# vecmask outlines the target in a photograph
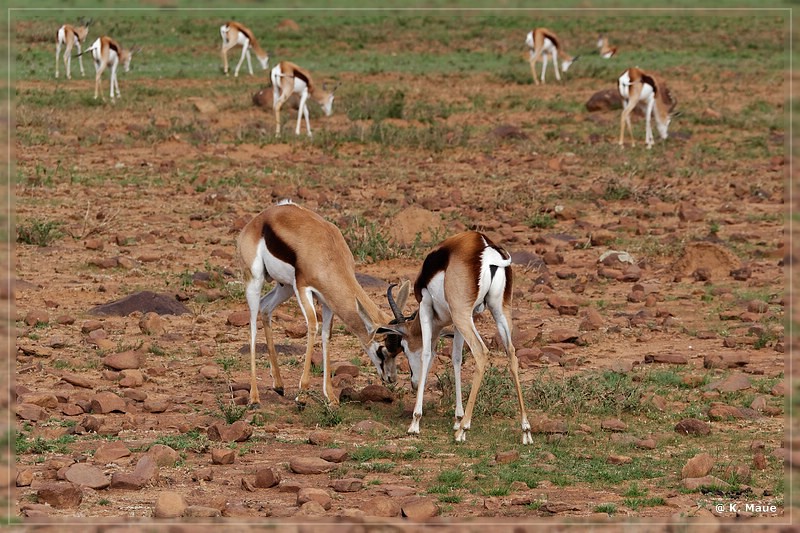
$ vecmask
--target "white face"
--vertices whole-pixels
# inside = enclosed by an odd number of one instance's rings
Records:
[[[527,34],[526,39],[526,45],[530,48],[534,48],[534,40],[533,31],[532,31]]]
[[[388,354],[384,347],[378,343],[373,341],[368,345],[366,350],[377,371],[382,382],[391,384],[397,382],[397,376],[396,355]]]
[[[132,57],[132,53],[131,55],[130,53],[125,56],[123,64],[125,73],[130,71],[130,65]]]
[[[422,373],[422,350],[414,351],[410,351],[405,340],[403,340],[402,343],[405,354],[409,363],[411,374],[411,381],[412,389],[416,392]]]
[[[323,110],[326,116],[330,116],[332,113],[332,108],[335,96],[331,93],[325,100],[323,104],[322,105]]]
[[[667,139],[668,135],[668,128],[670,124],[671,120],[671,116],[669,114],[664,122],[660,121],[656,121],[657,129],[662,139]]]
[[[564,60],[562,63],[562,70],[563,72],[567,72],[574,60]]]
[[[258,59],[261,64],[263,70],[267,70],[268,66],[269,58],[267,55],[263,60],[260,58],[258,58]]]

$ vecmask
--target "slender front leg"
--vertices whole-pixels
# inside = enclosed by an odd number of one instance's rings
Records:
[[[274,103],[274,108],[276,128],[275,132],[278,136],[280,133],[281,128],[280,121],[280,111],[282,106],[288,99],[291,95],[291,91],[283,89],[278,98]],[[274,93],[274,95],[278,93]]]
[[[458,429],[455,432],[455,438],[456,442],[466,442],[466,432],[471,428],[471,419],[477,395],[481,385],[486,366],[488,362],[487,349],[475,328],[470,310],[459,315],[453,315],[453,323],[456,330],[461,332],[475,360],[475,369],[473,377],[472,385],[465,412]]]
[[[255,407],[260,404],[260,399],[256,375],[256,347],[257,321],[259,310],[260,293],[264,281],[263,277],[253,277],[246,283],[245,293],[250,315],[250,353],[251,371],[250,388],[249,405]],[[269,324],[267,323],[264,328],[268,330]]]
[[[303,114],[304,116],[307,128],[307,134],[310,138],[312,136],[311,127],[310,129],[309,112],[308,107],[309,106],[305,105]]]
[[[654,137],[652,132],[651,121],[655,101],[653,98],[648,104],[646,110],[646,144],[648,149],[651,149],[654,143]]]
[[[533,80],[536,85],[540,84],[536,71],[535,66],[538,59],[538,55],[531,49],[529,58],[529,62],[531,69]]]
[[[57,44],[55,58],[55,78],[59,78],[59,59],[61,47],[61,45],[60,40]]]
[[[246,56],[248,65],[249,73],[252,77],[253,71],[251,57],[251,53],[249,49],[250,48],[248,48]]]
[[[456,330],[453,340],[452,349],[452,360],[454,375],[455,399],[455,420],[453,429],[456,430],[460,427],[460,423],[464,415],[464,410],[462,400],[461,371],[463,358],[463,351],[464,337]]]
[[[520,414],[521,429],[523,434],[522,439],[522,443],[527,445],[533,443],[530,424],[527,417],[521,385],[519,377],[519,362],[512,342],[511,331],[511,313],[509,307],[501,308],[499,303],[490,306],[490,310],[497,325],[499,335],[509,358],[509,366],[515,386]]]
[[[308,91],[304,90],[301,95],[300,104],[299,104],[297,121],[295,133],[298,135],[300,134],[301,124],[303,116],[306,111],[307,102],[308,98]]]
[[[234,76],[237,77],[241,66],[247,54],[248,49],[249,41],[245,41],[245,42],[242,46],[242,53],[239,61],[235,69]]]
[[[105,69],[105,63],[98,65],[96,63],[96,71],[95,90],[94,99],[97,99],[100,91],[101,78],[102,74]]]
[[[82,77],[86,76],[85,75],[84,67],[82,61],[82,53],[81,46],[80,42],[76,42],[75,45],[77,47],[79,63]]]
[[[553,48],[552,55],[553,64],[555,73],[556,80],[560,82],[561,80],[560,72],[557,56],[557,49]]]
[[[278,362],[276,349],[274,343],[271,325],[271,316],[274,310],[282,303],[292,296],[294,292],[291,286],[279,283],[276,283],[276,287],[261,299],[260,309],[270,363],[270,368],[273,379],[273,389],[282,396],[284,393],[284,388]]]
[[[318,324],[313,300],[314,296],[310,288],[306,287],[296,287],[296,293],[297,299],[307,323],[307,346],[305,354],[304,367],[300,382],[298,394],[295,400],[298,404],[302,405],[305,403],[300,396],[309,389],[311,374],[311,364],[312,354],[316,338]]]
[[[541,54],[541,55],[543,66],[542,65],[541,82],[543,84],[547,83],[546,82],[545,76],[548,62],[548,55],[545,53]]]
[[[423,296],[418,313],[419,313],[421,329],[422,343],[421,366],[421,375],[417,390],[417,394],[415,406],[412,417],[412,421],[407,431],[410,434],[420,434],[420,422],[423,412],[423,401],[427,375],[431,365],[433,355],[432,350],[433,339],[432,338],[432,302],[429,293],[425,290]]]
[[[324,377],[323,380],[323,393],[326,399],[333,405],[339,405],[339,400],[334,393],[331,377],[331,371],[328,352],[328,343],[330,338],[333,315],[332,311],[324,302],[322,305],[322,330],[321,334],[322,338],[323,370]]]

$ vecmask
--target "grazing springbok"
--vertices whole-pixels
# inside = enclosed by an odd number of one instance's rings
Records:
[[[95,41],[90,48],[81,53],[82,54],[91,51],[94,61],[96,73],[94,99],[97,99],[99,94],[102,75],[106,68],[111,68],[110,81],[110,97],[112,101],[117,97],[121,97],[117,75],[117,69],[121,61],[125,72],[129,72],[131,60],[133,55],[141,51],[141,47],[137,47],[130,49],[123,49],[113,38],[106,36],[102,36]]]
[[[599,53],[603,58],[608,59],[612,57],[616,54],[617,50],[617,46],[610,46],[607,37],[600,35],[598,39],[597,46],[599,50]]]
[[[63,45],[65,49],[63,57],[67,79],[71,79],[71,53],[73,46],[77,48],[81,75],[85,76],[81,53],[81,43],[83,43],[88,35],[89,29],[92,19],[82,19],[80,19],[80,26],[74,26],[67,24],[61,26],[57,32],[57,38],[55,58],[55,77],[59,78],[59,56]]]
[[[579,56],[572,57],[564,51],[556,34],[550,30],[545,28],[537,28],[527,34],[526,43],[529,49],[529,61],[534,81],[537,85],[540,83],[537,78],[536,69],[536,63],[541,60],[543,64],[541,74],[541,84],[545,82],[545,74],[548,62],[548,53],[552,58],[556,80],[561,81],[560,71],[567,72],[573,62],[577,60]],[[559,56],[561,57],[562,61],[560,70],[558,62]]]
[[[497,326],[499,334],[509,358],[509,366],[516,389],[521,419],[523,445],[532,443],[531,427],[526,414],[518,372],[518,361],[512,341],[511,327],[512,281],[511,257],[505,250],[494,244],[482,233],[469,231],[448,238],[426,257],[414,286],[414,293],[420,309],[411,317],[403,317],[401,307],[393,301],[390,288],[387,294],[395,319],[392,323],[378,329],[377,334],[387,334],[385,342],[388,353],[403,350],[408,358],[411,371],[412,386],[417,393],[413,417],[408,434],[419,434],[425,384],[434,354],[435,342],[444,327],[452,324],[455,328],[452,350],[456,399],[454,428],[456,442],[463,442],[470,427],[476,399],[488,361],[488,349],[476,329],[473,316],[488,308]],[[462,348],[465,340],[475,359],[475,369],[466,409],[462,406],[461,383]]]
[[[297,123],[295,133],[299,136],[301,127],[301,119],[305,117],[308,137],[312,135],[310,126],[307,102],[310,97],[316,101],[322,108],[326,116],[331,116],[334,99],[334,93],[338,84],[328,91],[326,83],[320,88],[315,85],[308,71],[289,61],[282,61],[271,70],[271,79],[273,87],[273,103],[276,126],[276,135],[280,134],[280,111],[283,104],[295,93],[300,95]]]
[[[331,404],[339,404],[333,392],[328,357],[328,348],[332,319],[335,314],[357,338],[375,366],[382,381],[393,384],[397,380],[396,353],[389,354],[376,338],[376,329],[390,319],[368,296],[356,280],[354,258],[339,229],[315,213],[288,200],[269,207],[253,218],[241,231],[237,240],[237,249],[244,275],[246,297],[250,313],[250,346],[251,364],[250,405],[257,405],[260,401],[257,384],[255,362],[257,319],[260,313],[265,333],[274,389],[283,395],[283,385],[272,335],[271,316],[276,307],[294,295],[307,322],[307,347],[297,400],[309,388],[311,361],[318,325],[314,299],[321,303],[322,315],[323,394]],[[275,287],[261,298],[261,292],[264,282],[275,280]]]
[[[646,143],[648,149],[652,148],[654,141],[651,125],[651,117],[655,115],[656,126],[662,139],[668,139],[668,130],[672,117],[678,114],[673,112],[677,102],[663,80],[653,74],[643,71],[637,67],[627,69],[619,78],[618,83],[619,94],[625,102],[620,121],[620,134],[619,145],[624,147],[624,137],[626,124],[631,137],[631,145],[635,146],[635,139],[632,131],[630,115],[641,100],[646,106],[645,114],[646,118]]]
[[[268,53],[260,47],[251,30],[242,24],[232,21],[225,24],[220,27],[220,34],[222,38],[222,47],[221,51],[223,62],[223,69],[226,76],[228,75],[228,63],[227,54],[229,50],[238,45],[242,46],[242,54],[234,72],[234,76],[238,77],[239,70],[246,57],[250,75],[253,75],[253,71],[250,50],[254,52],[261,65],[263,70],[267,70],[269,59]]]

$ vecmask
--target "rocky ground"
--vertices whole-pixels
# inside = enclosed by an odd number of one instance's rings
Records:
[[[58,221],[62,236],[42,246],[17,242],[12,279],[16,343],[14,406],[18,431],[13,514],[37,524],[60,518],[112,521],[155,518],[261,520],[287,524],[318,520],[386,521],[403,515],[413,520],[627,520],[696,518],[713,522],[731,520],[731,512],[716,512],[700,487],[718,484],[737,467],[753,501],[777,505],[773,513],[749,513],[753,520],[784,521],[784,502],[772,483],[797,453],[783,435],[787,393],[786,278],[791,257],[785,229],[787,164],[783,156],[753,157],[731,162],[706,160],[696,173],[680,175],[691,146],[735,141],[742,132],[710,133],[676,122],[672,139],[645,158],[643,148],[622,151],[612,142],[619,111],[575,114],[577,128],[554,140],[565,148],[552,152],[521,112],[452,115],[447,125],[474,123],[486,129],[477,146],[452,146],[440,152],[345,142],[332,148],[293,139],[267,144],[205,140],[230,135],[236,124],[273,128],[263,110],[214,100],[210,107],[179,101],[173,116],[193,116],[196,133],[175,133],[155,142],[143,132],[149,127],[170,129],[167,101],[148,108],[53,110],[50,125],[23,123],[17,133],[42,132],[47,140],[17,143],[16,211],[18,228],[43,220]],[[405,435],[413,402],[404,360],[396,389],[383,388],[355,338],[336,326],[331,342],[336,391],[350,399],[342,423],[330,424],[330,414],[313,398],[303,412],[294,403],[306,330],[295,302],[283,305],[274,320],[287,396],[274,394],[262,344],[258,371],[263,409],[239,412],[248,395],[246,308],[235,255],[236,233],[259,209],[288,196],[339,224],[349,241],[376,247],[375,228],[402,254],[358,262],[361,283],[384,308],[386,283],[414,277],[425,252],[446,235],[469,228],[480,229],[512,253],[515,265],[514,322],[523,385],[611,371],[639,379],[654,368],[673,370],[683,381],[673,396],[648,393],[637,399],[663,414],[657,425],[638,426],[636,416],[571,417],[528,404],[535,433],[534,451],[521,448],[513,416],[487,418],[494,440],[477,432],[458,450],[450,441],[449,396],[439,380],[431,384],[421,438]],[[621,463],[688,454],[662,484],[643,482],[664,504],[633,509],[624,504],[624,486],[511,482],[506,493],[457,492],[460,499],[443,499],[430,490],[443,470],[464,470],[482,456],[496,470],[521,459],[553,469],[560,463],[546,450],[560,438]],[[548,87],[497,85],[492,91],[553,99]],[[493,350],[493,363],[503,369],[504,361],[488,316],[477,323]],[[319,131],[341,131],[352,126],[346,115],[314,120]],[[606,125],[608,138],[589,139],[580,128],[588,124]],[[212,90],[209,81],[175,82],[202,95]],[[447,372],[449,343],[442,346],[434,373]],[[19,92],[49,90],[53,84],[23,81]],[[694,85],[676,83],[673,90],[690,102]],[[90,82],[78,79],[62,90],[91,91]],[[576,80],[576,97],[588,100],[593,90]],[[596,144],[594,155],[569,148],[571,143]],[[596,507],[606,501],[617,505],[614,518]],[[414,82],[437,96],[431,79]],[[465,383],[472,374],[471,357],[465,355]],[[627,453],[605,452],[623,442]],[[20,114],[32,113],[21,97]],[[360,452],[376,448],[377,460]],[[322,390],[318,372],[311,389]],[[763,100],[781,99],[764,90]],[[225,414],[242,416],[230,425]],[[399,129],[416,126],[397,119]],[[691,404],[704,406],[691,417]]]

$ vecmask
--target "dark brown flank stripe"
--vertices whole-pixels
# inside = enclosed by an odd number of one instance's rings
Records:
[[[119,56],[120,54],[120,52],[118,44],[115,41],[111,40],[109,42],[109,48],[114,50]]]
[[[243,28],[245,27],[240,26],[238,29],[249,39],[251,43],[255,43],[256,42],[252,34],[249,29]]]
[[[424,261],[419,275],[414,286],[414,291],[417,302],[421,302],[422,296],[422,290],[427,287],[434,276],[447,268],[451,252],[448,248],[441,247],[428,254]]]
[[[655,80],[650,76],[646,74],[642,73],[641,78],[643,83],[645,83],[649,85],[653,88],[655,94],[658,95],[659,93]]]
[[[295,69],[294,73],[295,77],[296,77],[304,81],[309,88],[309,90],[311,85],[307,76],[301,71],[299,69]]]
[[[558,38],[553,34],[549,32],[544,31],[543,33],[545,37],[549,39],[553,42],[556,49],[560,50],[560,44]]]
[[[504,289],[504,293],[503,300],[505,304],[511,301],[513,286],[513,275],[511,266],[507,266],[509,267],[505,267],[506,281]]]
[[[262,236],[269,252],[278,259],[294,267],[296,266],[296,253],[290,246],[277,235],[268,223],[264,223],[262,229]]]

